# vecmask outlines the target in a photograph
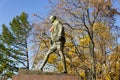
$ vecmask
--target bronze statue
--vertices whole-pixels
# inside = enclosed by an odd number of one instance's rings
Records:
[[[47,53],[42,64],[41,65],[40,71],[41,70],[42,72],[44,65],[45,67],[46,62],[47,62],[50,55],[51,54],[57,50],[59,51],[59,54],[61,57],[63,68],[63,73],[67,73],[66,65],[65,56],[63,51],[65,42],[66,40],[65,39],[65,35],[64,28],[61,23],[56,16],[50,16],[50,21],[52,25],[52,27],[50,29],[51,34],[50,38],[51,38],[49,51]]]

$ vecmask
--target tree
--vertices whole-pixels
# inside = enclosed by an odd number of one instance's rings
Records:
[[[14,47],[17,48],[22,51],[25,55],[27,63],[26,68],[29,69],[29,60],[28,51],[28,47],[27,38],[29,37],[29,33],[32,28],[29,23],[27,19],[28,17],[28,16],[24,11],[20,16],[16,16],[16,17],[12,19],[14,20],[10,23],[11,29],[13,32],[14,38],[15,36],[15,42],[14,40],[15,45],[19,45]]]
[[[68,33],[72,33],[70,32],[73,31],[73,34],[75,35],[74,32],[75,31],[79,31],[77,37],[84,37],[84,35],[88,35],[89,41],[89,52],[91,60],[91,68],[92,80],[96,80],[96,60],[97,62],[96,53],[96,49],[98,46],[96,48],[96,45],[95,40],[97,39],[103,41],[104,44],[100,44],[103,46],[105,45],[105,48],[103,48],[104,52],[102,53],[106,54],[106,51],[109,49],[110,45],[106,46],[109,43],[106,43],[106,39],[107,40],[111,41],[113,45],[114,41],[111,36],[114,36],[109,34],[113,34],[112,32],[112,28],[116,27],[114,25],[114,15],[117,14],[119,15],[119,11],[118,13],[117,9],[113,8],[113,4],[111,0],[97,0],[99,1],[93,0],[72,0],[74,1],[66,0],[59,0],[52,4],[52,8],[54,4],[54,8],[51,13],[56,15],[63,20],[62,21],[64,25],[65,23],[66,28],[70,28],[73,29],[68,31],[71,31]],[[107,27],[103,27],[97,31],[94,31],[94,26],[96,23],[100,24],[100,25],[97,25],[97,27],[101,26],[101,24],[106,26]],[[108,27],[110,28],[106,29],[108,31],[106,35],[106,33],[101,34],[99,31],[99,30],[101,31],[101,32],[105,30],[102,30],[106,28]],[[73,43],[77,43],[75,42],[76,40],[76,36],[75,36],[71,36],[73,37]],[[96,36],[96,32],[100,34]],[[81,50],[79,47],[78,50]],[[82,33],[81,35],[81,31],[83,31]],[[76,46],[76,44],[73,45]],[[82,52],[84,51],[83,49]],[[72,34],[68,34],[70,35]],[[103,40],[104,38],[104,42]],[[106,56],[105,54],[104,56]],[[107,35],[109,36],[106,36]],[[80,43],[81,45],[81,42]]]
[[[28,48],[27,38],[29,37],[29,33],[31,29],[31,27],[27,19],[28,17],[28,15],[24,12],[19,16],[15,16],[17,17],[13,18],[12,22],[10,22],[10,27],[7,27],[4,23],[2,26],[2,33],[0,37],[1,42],[0,47],[1,45],[1,50],[0,48],[1,53],[0,53],[2,57],[3,60],[1,61],[2,63],[0,65],[1,69],[1,73],[4,75],[7,75],[9,77],[13,76],[11,75],[18,71],[19,68],[22,67],[29,69],[29,63]]]
[[[120,62],[119,59],[118,51],[117,47],[119,46],[118,42],[119,34],[119,30],[120,30],[119,26],[115,26],[115,20],[114,16],[119,14],[119,12],[113,5],[115,0],[66,0],[60,0],[54,1],[50,0],[52,9],[50,14],[44,19],[43,19],[39,16],[37,14],[37,18],[38,16],[40,20],[40,23],[35,23],[34,32],[36,39],[37,40],[35,44],[39,46],[37,50],[37,55],[34,60],[35,65],[38,61],[39,63],[39,59],[42,60],[44,55],[48,49],[49,44],[48,38],[47,38],[42,34],[46,34],[49,35],[49,31],[48,31],[51,25],[48,22],[48,16],[52,14],[57,16],[61,21],[64,24],[66,35],[65,56],[66,54],[67,67],[68,73],[72,74],[76,74],[80,76],[85,79],[90,79],[94,80],[99,79],[105,80],[104,79],[108,80],[113,79],[118,79],[118,77],[113,76],[115,75],[117,76],[120,71],[117,71],[119,66],[118,62]],[[58,71],[61,71],[61,64],[56,61],[57,60],[56,55],[52,55],[54,56],[51,56],[48,62],[51,64],[55,65],[56,68],[57,66]],[[116,50],[116,55],[114,51],[114,50]],[[111,56],[115,55],[114,56],[114,57]],[[114,65],[111,64],[114,63]],[[35,66],[36,65],[32,66],[35,67]],[[116,74],[113,73],[115,72]]]

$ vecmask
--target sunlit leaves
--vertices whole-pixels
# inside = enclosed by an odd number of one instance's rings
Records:
[[[80,76],[84,78],[85,76],[85,70],[83,70],[81,69],[79,73]]]
[[[90,42],[90,37],[88,35],[84,35],[83,38],[80,39],[80,45],[84,46],[88,46]]]
[[[56,61],[57,55],[55,54],[51,54],[49,59],[48,62],[49,63],[54,64]]]
[[[110,32],[109,27],[105,25],[102,23],[94,23],[93,28],[93,29],[95,33],[95,35],[96,35],[104,39],[109,38],[108,36],[110,36]]]
[[[67,67],[68,73],[72,74],[76,74],[87,79],[90,79],[93,73],[96,71],[95,75],[92,77],[97,76],[95,77],[99,80],[111,80],[109,79],[117,80],[118,72],[119,62],[120,60],[117,54],[119,54],[119,48],[115,46],[117,46],[115,39],[115,33],[114,34],[112,33],[117,31],[118,30],[113,31],[113,29],[115,21],[114,16],[117,12],[117,9],[114,9],[112,5],[113,5],[113,2],[110,0],[65,0],[59,0],[58,3],[59,4],[52,4],[52,9],[53,9],[51,13],[55,14],[59,17],[61,21],[64,25],[66,34],[66,39],[65,50],[64,48],[67,63]],[[62,65],[61,63],[57,65],[55,64],[58,70],[58,71],[62,71]],[[41,46],[43,53],[49,48],[45,49],[45,43],[43,46],[43,44],[39,46]],[[41,23],[40,28],[44,27],[43,26]],[[53,57],[54,59],[54,56],[50,57],[52,58]],[[49,42],[44,41],[47,43]],[[51,61],[53,60],[51,59],[50,59]],[[91,44],[92,42],[92,46]],[[91,54],[92,52],[92,56]]]

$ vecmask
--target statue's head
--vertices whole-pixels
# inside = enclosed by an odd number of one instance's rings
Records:
[[[51,23],[55,22],[53,21],[58,17],[51,15],[53,16],[49,16],[51,17],[49,18]]]

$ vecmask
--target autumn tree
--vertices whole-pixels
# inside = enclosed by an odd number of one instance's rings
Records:
[[[89,50],[88,54],[90,54],[91,63],[91,67],[90,68],[92,76],[92,80],[96,80],[96,68],[97,60],[96,55],[97,47],[100,45],[102,46],[97,49],[99,49],[101,48],[103,52],[101,53],[105,54],[104,57],[106,56],[107,51],[109,52],[111,45],[113,49],[114,38],[112,34],[113,34],[112,29],[112,28],[116,27],[114,25],[115,22],[114,15],[117,14],[119,15],[119,12],[112,6],[113,4],[114,3],[110,0],[76,0],[71,1],[69,0],[58,0],[60,1],[56,1],[55,3],[51,1],[53,3],[52,6],[52,8],[54,3],[55,4],[57,5],[54,5],[54,9],[53,9],[52,14],[54,14],[60,17],[63,23],[66,27],[66,28],[71,28],[71,30],[69,29],[69,34],[70,36],[72,31],[74,35],[72,39],[74,46],[77,46],[74,43],[77,43],[78,39],[76,41],[76,37],[81,39],[82,37],[84,38],[84,35],[87,35],[89,39],[87,40],[86,42],[86,39],[83,39],[87,44],[87,42],[88,41]],[[98,46],[96,41],[100,41],[103,43],[98,44]],[[76,32],[78,31],[77,35],[75,35],[74,31]],[[82,49],[78,48],[76,49],[80,50]],[[98,29],[95,29],[95,25],[96,27]],[[80,41],[79,44],[82,44]],[[82,52],[84,51],[83,49]],[[78,53],[80,54],[79,51]]]
[[[113,7],[114,1],[115,0],[97,0],[99,1],[93,0],[61,0],[55,1],[49,0],[51,4],[52,9],[50,14],[57,15],[57,16],[61,21],[64,25],[66,32],[66,40],[65,51],[67,59],[65,60],[67,60],[68,72],[70,73],[74,73],[79,75],[83,78],[95,80],[99,78],[100,80],[100,78],[104,79],[109,78],[110,75],[108,75],[109,69],[105,69],[103,68],[109,67],[108,62],[108,55],[113,52],[114,48],[115,48],[116,44],[114,44],[115,40],[115,38],[118,39],[118,37],[116,38],[114,34],[116,31],[114,23],[115,23],[115,19],[114,17],[115,15],[119,15],[119,13],[116,8]],[[40,49],[42,49],[40,53],[45,53],[46,47],[48,50],[48,39],[42,37],[44,37],[45,36],[40,36],[39,39],[41,45],[40,44]],[[37,25],[37,29],[39,26],[40,30],[39,30],[41,34],[44,30],[47,34],[50,26],[51,25],[47,23],[50,21],[45,21],[49,18],[46,18],[41,24],[40,22],[38,27]],[[57,70],[61,70],[59,63],[56,67],[59,69]],[[39,18],[43,20],[43,19],[39,17]],[[104,77],[102,76],[100,75],[104,75]],[[51,57],[50,60],[52,60]],[[56,64],[58,63],[53,63]]]

